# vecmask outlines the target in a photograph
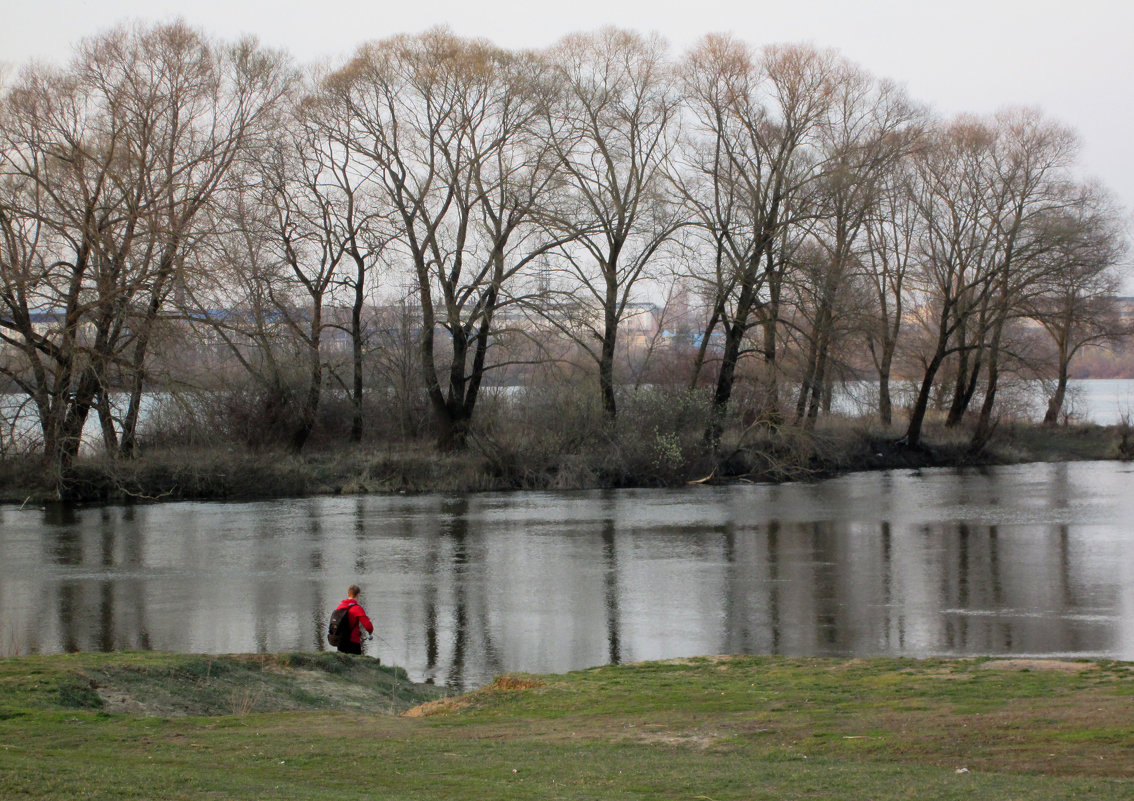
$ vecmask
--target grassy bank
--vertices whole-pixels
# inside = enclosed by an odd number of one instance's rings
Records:
[[[1127,799],[1134,793],[1134,666],[1122,663],[990,661],[836,660],[737,657],[606,667],[555,676],[507,676],[477,693],[429,702],[397,717],[388,699],[391,675],[364,659],[343,661],[333,654],[243,658],[126,654],[0,659],[0,797],[7,799],[261,798],[506,799],[923,799]],[[403,683],[403,706],[433,691]],[[242,693],[264,699],[264,707],[231,702]],[[114,705],[117,696],[132,698],[133,705]]]
[[[718,449],[707,450],[698,433],[674,434],[634,429],[594,431],[584,440],[565,442],[510,438],[474,437],[469,447],[460,453],[440,452],[426,442],[311,449],[299,455],[278,451],[249,451],[237,448],[152,448],[136,459],[83,458],[63,477],[66,500],[89,502],[197,499],[243,499],[331,494],[446,492],[681,486],[691,481],[704,482],[810,480],[858,470],[1134,457],[1134,439],[1125,427],[1013,425],[1000,427],[994,440],[978,453],[970,450],[967,432],[955,429],[931,429],[918,449],[905,446],[897,433],[843,420],[809,431],[788,427],[733,432]],[[32,459],[0,461],[0,502],[36,503],[55,497],[56,491]]]

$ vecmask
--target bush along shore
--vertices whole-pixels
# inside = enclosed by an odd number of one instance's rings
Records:
[[[59,500],[88,503],[199,499],[246,499],[333,494],[452,492],[682,486],[693,483],[812,480],[859,470],[985,465],[1029,462],[1134,458],[1134,439],[1129,426],[1004,424],[985,447],[974,451],[964,431],[932,428],[915,449],[893,433],[841,420],[815,429],[753,427],[733,437],[731,443],[710,449],[695,431],[687,434],[635,430],[631,427],[596,431],[570,442],[541,438],[471,436],[467,449],[445,452],[423,442],[309,448],[299,455],[284,450],[181,446],[149,448],[133,459],[83,455],[61,477],[44,476],[33,456],[0,460],[0,501],[23,504]]]
[[[9,801],[91,799],[432,799],[711,799],[715,801],[825,799],[1002,799],[1116,801],[1134,796],[1134,664],[1116,662],[970,659],[954,660],[708,657],[593,668],[561,675],[505,675],[479,691],[449,698],[365,657],[318,654],[224,656],[118,653],[0,658],[0,796]]]

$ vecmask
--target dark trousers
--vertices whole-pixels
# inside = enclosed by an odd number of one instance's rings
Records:
[[[339,652],[360,655],[362,654],[362,647],[360,642],[349,641],[345,643],[342,643],[337,647]]]

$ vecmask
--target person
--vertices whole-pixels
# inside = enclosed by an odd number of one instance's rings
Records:
[[[350,637],[340,642],[337,648],[339,652],[362,655],[362,641],[361,632],[364,628],[368,633],[373,634],[374,626],[357,599],[360,594],[360,589],[358,585],[352,584],[348,589],[346,598],[341,602],[337,608],[349,607],[348,618],[350,625]]]

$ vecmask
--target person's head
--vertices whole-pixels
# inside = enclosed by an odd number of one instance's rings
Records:
[[[359,586],[353,583],[348,589],[347,594],[348,598],[354,599],[358,597],[361,591]]]

